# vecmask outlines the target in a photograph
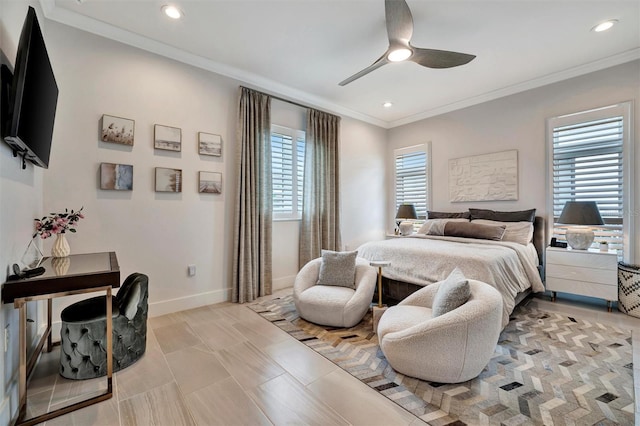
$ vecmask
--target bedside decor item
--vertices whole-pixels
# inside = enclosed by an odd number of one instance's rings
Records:
[[[134,135],[135,121],[129,119],[103,114],[101,121],[101,140],[104,142],[108,142],[133,146],[134,142]]]
[[[182,192],[182,170],[169,168],[155,167],[155,192]]]
[[[100,168],[100,189],[105,190],[133,190],[133,165],[106,163],[101,163]]]
[[[198,134],[199,154],[204,155],[215,156],[220,157],[222,154],[222,140],[220,135],[212,134],[203,132],[199,132]]]
[[[67,257],[70,253],[70,248],[64,234],[68,231],[74,233],[76,232],[75,226],[80,219],[85,218],[82,213],[83,207],[77,211],[65,209],[65,213],[53,213],[40,219],[35,219],[35,226],[36,230],[32,237],[40,236],[43,240],[57,234],[57,238],[52,248],[51,253],[52,257]]]
[[[221,194],[222,190],[222,173],[216,172],[211,172],[199,171],[199,192],[204,193]]]
[[[155,124],[154,129],[154,148],[157,149],[173,151],[181,151],[181,129],[179,128]]]
[[[404,229],[407,233],[402,232],[401,225],[404,220],[411,219],[417,219],[417,214],[415,208],[413,204],[401,204],[398,209],[396,216],[396,229],[394,233],[404,235],[410,235],[413,231],[413,222],[406,222],[412,226],[405,225]]]
[[[594,233],[592,227],[595,226],[605,225],[601,216],[596,202],[592,201],[567,201],[557,222],[563,225],[568,225],[566,232],[566,238],[569,245],[572,249],[581,250],[585,250],[589,248],[594,240]]]
[[[609,246],[607,241],[602,241],[604,242],[600,242],[599,247],[600,251],[603,252],[608,252],[609,250]]]
[[[518,200],[518,150],[513,150],[466,157],[449,160],[449,202],[488,201],[497,201]]]

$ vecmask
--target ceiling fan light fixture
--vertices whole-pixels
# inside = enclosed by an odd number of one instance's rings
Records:
[[[615,19],[611,19],[603,22],[597,25],[592,28],[592,31],[597,32],[602,32],[607,30],[611,28],[616,24],[619,22]]]
[[[406,48],[399,48],[392,51],[387,55],[387,59],[392,62],[400,62],[405,60],[409,58],[413,53],[410,49]]]
[[[389,108],[394,105],[393,104],[392,102],[386,101],[388,102],[384,102],[383,105],[384,108]]]
[[[182,11],[177,7],[172,5],[164,5],[163,7],[162,5],[162,10],[165,15],[172,19],[180,19],[183,15]]]

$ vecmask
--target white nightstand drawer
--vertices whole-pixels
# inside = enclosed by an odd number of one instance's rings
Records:
[[[608,269],[597,269],[581,266],[574,266],[555,264],[547,264],[547,277],[578,281],[590,282],[610,286],[617,286],[617,277],[616,270]]]
[[[616,301],[618,298],[618,290],[617,285],[605,285],[589,282],[584,282],[546,276],[546,285],[547,289],[556,292],[556,291],[580,295],[594,297],[612,301]]]
[[[613,270],[617,268],[617,256],[615,252],[607,253],[585,251],[558,249],[548,249],[546,253],[546,260],[547,264],[564,265],[573,267],[599,269]]]

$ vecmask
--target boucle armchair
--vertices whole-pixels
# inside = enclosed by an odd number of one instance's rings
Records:
[[[293,293],[295,306],[301,318],[314,323],[324,325],[336,327],[352,327],[361,321],[371,304],[376,285],[376,270],[365,260],[361,258],[356,258],[355,279],[355,290],[347,287],[322,285],[316,285],[321,267],[322,258],[317,258],[307,263],[298,273],[295,280]]]
[[[468,301],[461,306],[442,315],[432,318],[432,303],[441,282],[428,285],[404,299],[399,305],[391,307],[382,315],[377,330],[380,346],[390,365],[397,371],[403,374],[424,380],[442,383],[460,383],[478,376],[492,357],[501,331],[502,297],[496,289],[485,283],[469,279],[471,295]]]

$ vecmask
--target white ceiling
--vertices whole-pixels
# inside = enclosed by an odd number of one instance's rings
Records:
[[[98,34],[232,77],[271,93],[389,128],[528,89],[640,58],[640,1],[590,0],[545,1],[541,0],[463,1],[453,0],[441,1],[407,0],[414,19],[413,46],[476,54],[477,58],[467,65],[449,69],[429,69],[410,62],[387,65],[344,87],[337,86],[340,81],[369,65],[384,53],[388,44],[385,25],[383,0],[166,0],[40,0],[47,18]],[[178,5],[186,15],[179,21],[168,20],[161,12],[161,6],[168,3]],[[617,19],[620,23],[604,34],[590,31],[593,26],[607,19]],[[393,108],[382,108],[385,101],[393,102]]]

